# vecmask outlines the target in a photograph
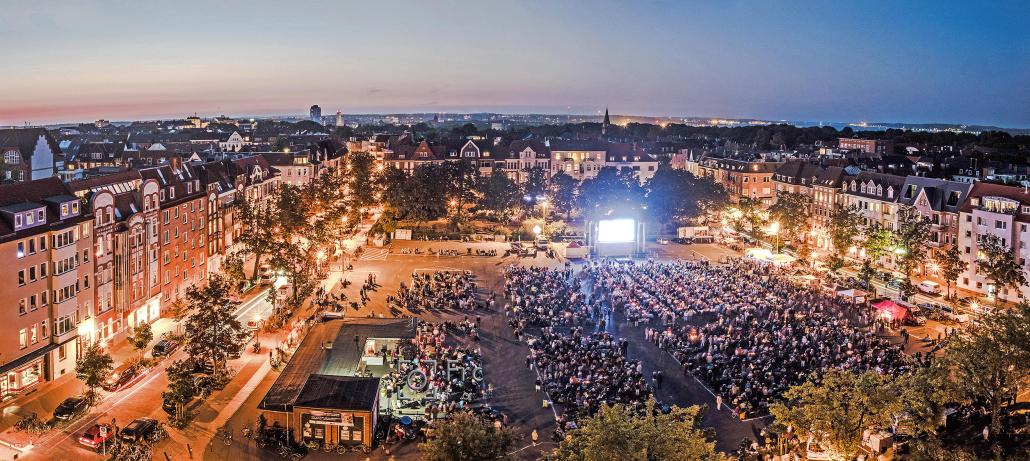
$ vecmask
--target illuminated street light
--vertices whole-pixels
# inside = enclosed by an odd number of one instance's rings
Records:
[[[538,239],[542,231],[542,229],[540,225],[534,225],[533,229],[532,230],[536,236]]]

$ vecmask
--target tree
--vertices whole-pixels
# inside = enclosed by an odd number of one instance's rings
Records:
[[[241,224],[242,231],[236,240],[242,247],[241,255],[250,255],[255,258],[252,276],[256,278],[259,274],[259,270],[262,257],[275,247],[274,224],[271,211],[267,203],[246,197],[242,192],[235,199],[236,216]]]
[[[932,231],[930,221],[916,212],[914,208],[906,208],[901,210],[898,217],[898,225],[894,238],[898,252],[898,259],[906,280],[910,280],[912,270],[921,262],[925,261]]]
[[[1027,284],[1026,278],[1014,250],[1010,250],[1003,245],[1001,239],[993,235],[985,234],[980,236],[979,251],[979,256],[976,263],[980,272],[995,288],[995,295],[1000,298],[1006,288],[1018,289],[1019,287]]]
[[[506,175],[503,171],[495,169],[490,176],[478,184],[479,206],[491,213],[501,221],[506,222],[511,216],[512,212],[521,200],[518,185]]]
[[[916,368],[909,372],[898,377],[896,381],[903,410],[903,414],[907,417],[902,421],[896,421],[895,426],[904,425],[909,435],[916,436],[926,434],[932,437],[936,435],[941,419],[945,414],[948,404],[952,402],[956,391],[950,379],[950,370],[940,361],[933,361],[930,365]]]
[[[837,207],[831,212],[828,225],[830,238],[834,248],[834,255],[839,267],[843,265],[843,259],[853,244],[855,237],[861,233],[862,229],[862,216],[860,210],[853,205],[845,207]]]
[[[808,195],[783,191],[776,191],[776,201],[769,209],[770,218],[778,222],[786,237],[786,240],[797,241],[799,237],[804,239],[804,232],[811,217],[811,210],[812,198]]]
[[[951,297],[951,287],[953,282],[957,281],[959,275],[967,269],[968,263],[962,260],[960,251],[957,246],[953,245],[946,250],[934,252],[933,261],[939,273],[946,283],[946,297]]]
[[[616,211],[622,212],[639,209],[642,204],[645,192],[630,170],[621,171],[613,167],[604,167],[598,173],[596,177],[585,180],[581,183],[578,195],[579,207],[587,218],[594,219],[607,215],[611,212]]]
[[[757,231],[762,222],[762,218],[761,214],[762,206],[761,200],[757,198],[747,197],[743,197],[738,200],[737,207],[741,212],[741,219],[748,224],[748,231],[753,234]]]
[[[863,432],[867,429],[886,429],[892,425],[892,416],[899,413],[902,407],[893,382],[890,378],[875,371],[870,371],[860,374],[830,369],[818,379],[813,378],[800,385],[793,386],[783,394],[784,401],[770,405],[770,412],[778,423],[808,431],[832,453],[835,459],[850,460],[858,454]]]
[[[192,365],[189,361],[184,359],[175,362],[167,368],[166,373],[169,381],[167,390],[161,393],[164,401],[172,403],[175,407],[175,413],[171,421],[177,426],[184,427],[185,423],[188,419],[186,411],[186,406],[195,398],[197,390],[195,384]]]
[[[877,222],[865,229],[866,238],[863,244],[867,256],[871,261],[876,261],[881,257],[888,254],[895,246],[894,234],[888,229]]]
[[[350,197],[355,207],[360,208],[372,205],[376,200],[375,195],[378,191],[374,165],[375,159],[371,154],[364,152],[358,152],[348,156],[348,168],[345,176],[350,188]]]
[[[407,217],[415,219],[419,224],[445,216],[448,208],[448,199],[447,194],[449,190],[448,183],[449,175],[445,166],[434,164],[423,164],[416,168],[406,183],[404,195],[407,203]]]
[[[1019,389],[1019,384],[1030,375],[1030,361],[1026,361],[1026,355],[1022,354],[1018,345],[1005,340],[1010,337],[1012,327],[1030,329],[1030,323],[1019,324],[1010,319],[1004,319],[1006,314],[996,313],[983,318],[983,324],[970,326],[952,336],[946,349],[945,359],[949,363],[958,394],[983,414],[990,415],[990,433],[999,434],[1001,429],[1000,410],[1015,397]],[[1011,322],[1011,327],[1005,324]]]
[[[715,188],[713,183],[697,177],[684,170],[674,169],[666,165],[661,165],[646,185],[647,194],[646,199],[648,213],[659,225],[664,226],[683,224],[702,215],[714,201],[721,201],[719,192],[722,188]]]
[[[128,341],[135,350],[139,352],[140,359],[143,358],[146,348],[153,339],[154,335],[150,323],[142,322],[135,327],[132,335],[128,337]]]
[[[113,369],[113,360],[99,343],[93,340],[86,348],[84,352],[76,363],[76,375],[88,388],[87,397],[91,403],[97,398],[97,390],[103,383],[106,378]]]
[[[687,461],[723,460],[723,456],[717,453],[708,433],[700,428],[703,411],[701,407],[695,406],[686,408],[674,407],[668,415],[657,410],[651,398],[642,414],[622,405],[610,406],[604,405],[596,415],[585,420],[581,427],[573,431],[556,449],[552,458],[557,461],[631,460],[636,461],[680,460]]]
[[[512,453],[519,436],[509,428],[497,428],[491,423],[469,413],[458,413],[449,419],[433,422],[434,437],[419,445],[421,459],[428,461],[474,461],[513,460],[518,459]]]
[[[226,371],[226,360],[239,358],[248,334],[234,314],[239,304],[229,299],[229,287],[222,277],[216,274],[210,276],[207,285],[201,289],[193,285],[187,289],[187,298],[192,314],[186,319],[185,332],[186,339],[185,348],[190,357],[213,365],[219,377]]]
[[[540,167],[533,167],[525,170],[527,174],[525,183],[523,185],[524,205],[526,209],[531,211],[539,201],[546,197],[547,187],[547,182],[546,171]]]
[[[479,176],[478,169],[466,160],[455,161],[444,163],[448,178],[446,195],[449,201],[454,201],[455,205],[455,222],[459,225],[464,221],[463,216],[464,210],[467,204],[474,201],[477,181]]]
[[[560,171],[552,176],[549,191],[549,199],[553,208],[556,213],[560,213],[565,215],[567,221],[574,209],[576,200],[576,189],[579,183],[573,177]]]

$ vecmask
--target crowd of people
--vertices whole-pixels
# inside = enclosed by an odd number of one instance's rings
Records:
[[[538,377],[536,384],[538,390],[546,391],[554,403],[561,405],[563,411],[558,426],[565,430],[574,428],[578,419],[595,413],[602,404],[622,404],[635,408],[642,408],[653,391],[644,378],[641,362],[626,358],[627,341],[616,339],[599,327],[604,320],[604,314],[599,308],[599,303],[591,303],[583,293],[578,279],[573,278],[571,268],[557,270],[511,266],[505,272],[505,294],[509,302],[505,311],[517,337],[524,338],[530,347],[530,353],[526,360],[527,366],[536,370]],[[539,328],[539,336],[531,336],[525,330],[530,327]]]
[[[475,300],[476,286],[473,275],[470,271],[440,271],[442,272],[413,273],[410,288],[402,282],[396,294],[387,297],[387,303],[392,307],[402,307],[410,311],[416,311],[428,309],[448,310],[473,310],[478,306]]]
[[[572,269],[555,270],[532,267],[521,267],[513,265],[505,270],[504,295],[510,302],[506,307],[510,325],[520,334],[527,326],[566,325],[582,325],[593,321],[593,312],[581,290],[579,279],[571,279]]]
[[[646,325],[647,338],[669,351],[683,364],[684,370],[705,381],[721,401],[742,416],[767,414],[768,404],[791,386],[804,382],[812,372],[833,368],[861,372],[874,369],[884,373],[897,374],[910,365],[899,348],[880,338],[869,327],[871,316],[845,301],[792,284],[786,276],[775,268],[739,260],[726,265],[716,265],[703,261],[625,263],[607,260],[589,263],[582,273],[593,281],[593,296],[634,322]]]

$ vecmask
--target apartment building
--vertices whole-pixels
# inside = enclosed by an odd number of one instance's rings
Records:
[[[140,170],[141,177],[157,182],[159,194],[160,223],[159,230],[160,254],[157,266],[160,274],[161,291],[160,304],[162,309],[184,296],[188,287],[205,284],[207,279],[207,193],[192,166],[176,162],[169,165]]]
[[[0,270],[0,298],[12,305],[0,338],[0,398],[12,397],[33,389],[41,383],[73,371],[77,357],[93,335],[93,285],[92,231],[89,213],[67,186],[55,177],[0,186],[0,254],[5,255],[5,263]]]
[[[905,177],[873,172],[863,171],[848,181],[843,189],[843,200],[841,204],[845,206],[855,206],[863,216],[863,225],[870,226],[877,224],[893,231],[896,227],[898,212],[900,208],[898,201]]]
[[[957,242],[962,258],[968,265],[966,270],[958,277],[957,286],[983,294],[996,296],[1000,299],[1014,302],[1030,296],[1030,286],[1022,286],[1016,290],[1004,289],[999,292],[987,278],[979,271],[979,260],[984,257],[979,248],[980,240],[986,235],[996,236],[1006,248],[1013,252],[1018,262],[1023,266],[1024,276],[1028,269],[1026,264],[1030,250],[1030,195],[1023,188],[979,182],[973,185],[959,210]]]
[[[551,154],[551,175],[557,174],[560,170],[577,180],[593,179],[606,164],[607,152],[607,143],[600,141],[557,141],[548,143]]]
[[[772,180],[775,171],[784,164],[780,162],[743,160],[719,158],[705,158],[700,163],[698,169],[701,176],[708,176],[724,186],[729,193],[732,201],[737,201],[744,197],[757,199],[767,206],[773,204],[775,197],[775,187]]]
[[[161,291],[158,256],[160,250],[159,233],[160,189],[157,180],[144,178],[138,170],[73,182],[69,184],[75,193],[92,206],[96,238],[94,248],[96,266],[98,319],[97,323],[98,337],[107,342],[113,341],[115,336],[142,323],[150,323],[161,317]]]

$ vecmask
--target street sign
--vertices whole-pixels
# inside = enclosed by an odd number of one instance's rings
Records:
[[[106,426],[101,425],[99,428],[99,433],[101,437],[106,437],[107,433],[107,429],[108,430]]]

